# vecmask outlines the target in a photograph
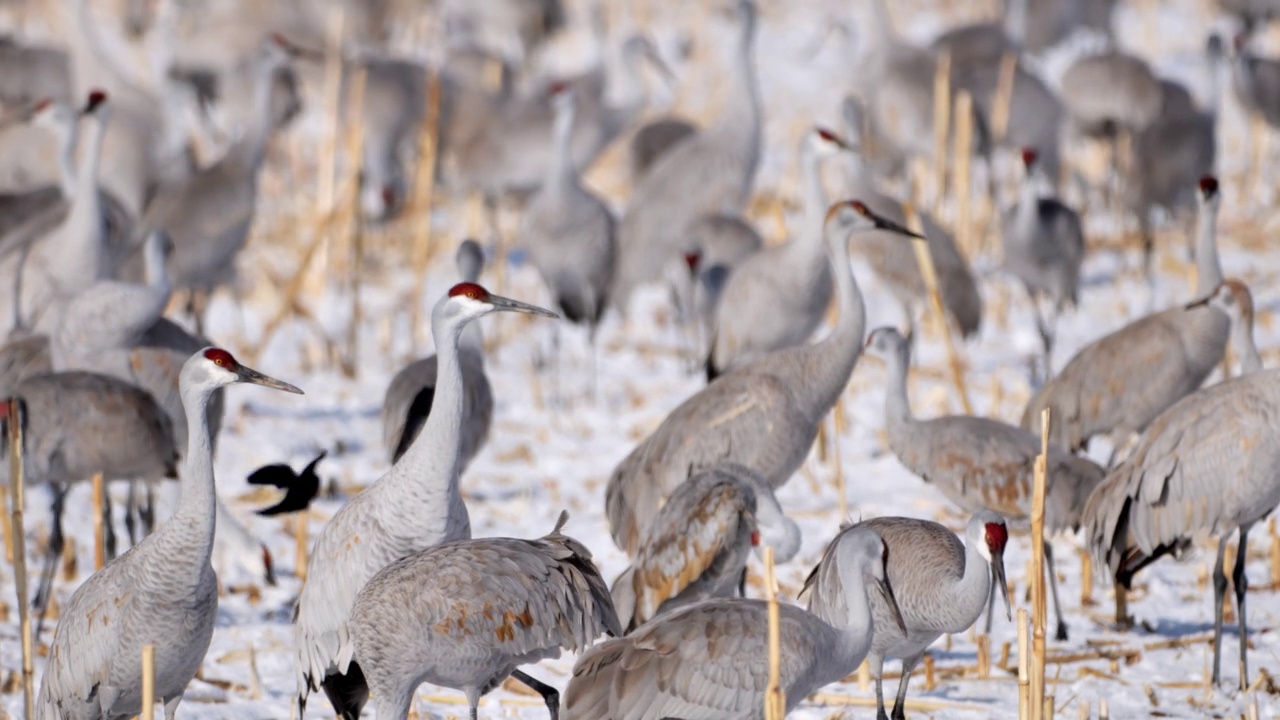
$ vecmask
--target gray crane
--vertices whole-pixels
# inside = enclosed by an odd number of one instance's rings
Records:
[[[634,133],[629,145],[630,167],[630,176],[633,185],[638,185],[643,177],[659,158],[686,138],[696,134],[699,130],[694,124],[684,119],[673,117],[665,117],[644,124]]]
[[[139,223],[136,236],[139,240],[154,231],[161,231],[173,242],[174,250],[169,262],[169,272],[175,288],[189,291],[198,334],[202,332],[204,306],[213,290],[233,278],[235,259],[247,240],[257,202],[257,183],[271,129],[270,100],[274,74],[287,60],[286,47],[274,39],[264,44],[258,60],[253,111],[243,134],[220,160],[179,182],[163,186],[149,204]],[[128,279],[137,279],[141,269],[141,252],[135,252],[124,275]]]
[[[408,185],[403,158],[417,140],[418,129],[423,120],[426,108],[427,69],[420,62],[365,54],[359,58],[358,65],[365,73],[363,102],[361,110],[362,130],[361,192],[360,206],[365,219],[377,221],[389,219],[402,208],[407,200]]]
[[[858,200],[836,203],[827,213],[825,224],[826,244],[836,288],[837,321],[831,333],[819,343],[780,350],[720,377],[680,405],[614,469],[606,486],[606,510],[614,543],[634,557],[665,498],[691,475],[727,460],[743,465],[765,478],[774,489],[786,483],[811,450],[820,424],[843,392],[864,345],[865,307],[846,252],[851,235],[879,228],[893,231],[908,242],[913,233],[874,213]]]
[[[938,55],[930,49],[918,47],[904,41],[896,31],[883,0],[869,0],[872,22],[865,32],[859,32],[860,52],[854,65],[858,69],[850,78],[852,92],[868,105],[870,125],[878,144],[885,145],[894,164],[902,166],[912,157],[931,161],[936,151],[933,135],[934,115],[934,87]],[[984,159],[990,168],[990,136],[984,117],[975,109],[972,115],[974,134],[974,153]]]
[[[727,84],[727,95],[719,117],[710,125],[682,141],[661,157],[635,188],[618,231],[618,266],[615,273],[613,303],[624,311],[632,292],[641,284],[659,279],[667,263],[676,255],[687,227],[693,220],[708,213],[736,213],[745,209],[761,158],[762,123],[758,84],[752,58],[756,25],[756,6],[749,0],[740,0],[737,5],[738,40],[734,49],[732,74]]]
[[[715,319],[719,298],[733,270],[764,247],[764,240],[747,219],[737,215],[710,214],[699,217],[688,226],[684,247],[679,257],[668,262],[663,274],[670,287],[672,302],[680,324],[691,339],[692,360],[699,370],[704,370],[715,333]]]
[[[199,670],[212,638],[217,608],[217,580],[210,563],[215,523],[212,439],[205,421],[207,404],[215,389],[236,383],[250,383],[301,395],[302,390],[243,366],[226,350],[211,347],[189,359],[183,367],[181,384],[190,432],[181,472],[182,495],[172,520],[129,552],[92,575],[74,593],[61,613],[41,683],[36,717],[42,720],[87,720],[124,718],[141,714],[141,648],[148,643],[156,646],[155,695],[163,704],[166,720],[173,720],[188,683]]]
[[[885,406],[886,427],[889,447],[907,469],[935,487],[968,514],[988,510],[1014,520],[1025,521],[1030,517],[1033,467],[1041,448],[1040,437],[1026,430],[993,419],[970,416],[945,416],[921,421],[912,415],[907,395],[907,374],[910,361],[908,343],[895,328],[876,328],[867,339],[868,350],[886,360],[890,367]],[[1045,515],[1046,534],[1078,528],[1082,508],[1089,493],[1103,480],[1104,470],[1088,459],[1076,457],[1054,444],[1049,447]],[[1051,547],[1046,539],[1044,550],[1057,621],[1056,638],[1067,640],[1067,628],[1062,615]],[[991,614],[986,625],[990,631]]]
[[[816,126],[805,135],[799,152],[804,191],[803,218],[798,232],[786,243],[769,247],[743,260],[730,275],[718,301],[714,325],[714,338],[706,366],[708,381],[729,370],[743,366],[771,352],[805,343],[822,323],[831,300],[832,284],[830,265],[826,255],[823,226],[828,203],[821,176],[821,161],[847,149],[848,143],[829,130]]]
[[[1248,688],[1247,654],[1248,640],[1245,602],[1248,582],[1245,572],[1248,530],[1280,504],[1280,484],[1277,480],[1280,440],[1276,435],[1274,419],[1280,410],[1277,370],[1262,370],[1258,362],[1252,371],[1185,397],[1154,419],[1130,457],[1115,469],[1090,497],[1083,516],[1087,539],[1099,566],[1108,568],[1116,582],[1117,621],[1127,621],[1125,593],[1137,571],[1167,553],[1181,554],[1195,538],[1208,533],[1219,540],[1213,579],[1214,605],[1214,656],[1212,682],[1216,685],[1220,679],[1223,606],[1227,580],[1224,571],[1224,556],[1231,534],[1239,530],[1237,558],[1232,575],[1239,626],[1240,688]],[[1208,301],[1238,312],[1246,323],[1251,320],[1237,292],[1230,284]],[[1249,332],[1241,335],[1252,343]]]
[[[576,109],[574,89],[564,85],[555,85],[552,102],[555,115],[551,136],[553,150],[544,181],[523,212],[521,237],[527,244],[531,259],[564,317],[572,323],[586,325],[593,339],[606,306],[615,264],[616,238],[616,222],[608,206],[582,183],[570,154]]]
[[[944,308],[964,337],[972,337],[981,327],[982,303],[972,271],[950,235],[926,213],[918,212],[937,275],[940,295]],[[927,291],[914,249],[891,234],[879,232],[870,232],[857,235],[853,243],[854,252],[868,262],[876,276],[885,283],[903,308],[908,324],[914,329],[916,314],[923,312],[927,299]],[[854,98],[846,98],[842,110],[848,141],[854,151],[849,153],[848,178],[850,194],[863,200],[874,212],[900,224],[905,222],[901,200],[878,191],[875,177],[864,156],[862,103]]]
[[[391,463],[398,462],[421,431],[433,407],[437,388],[438,354],[433,354],[408,364],[394,376],[385,394],[382,411],[383,443]],[[464,389],[460,463],[460,471],[465,469],[487,440],[493,416],[493,393],[485,370],[483,340],[478,324],[470,324],[463,329],[458,349]],[[460,282],[477,283],[483,268],[483,251],[475,240],[467,239],[460,246],[455,256]]]
[[[70,202],[34,217],[0,240],[0,277],[7,281],[8,289],[0,295],[0,322],[9,322],[16,328],[48,332],[57,327],[62,303],[72,294],[110,272],[103,210],[97,184],[102,143],[110,115],[106,95],[96,90],[91,93],[82,113],[90,117],[85,163],[76,173],[75,188]]]
[[[774,547],[776,563],[788,562],[800,551],[800,531],[796,523],[787,517],[768,483],[755,472],[735,463],[724,463],[693,475],[674,490],[652,523],[633,563],[613,581],[612,592],[614,606],[626,632],[631,632],[654,617],[708,598],[744,595],[748,554],[765,546]]]
[[[1058,374],[1041,387],[1027,404],[1020,425],[1038,434],[1041,410],[1052,408],[1050,438],[1054,443],[1072,451],[1084,450],[1094,435],[1110,434],[1113,443],[1112,462],[1132,434],[1142,432],[1155,417],[1187,394],[1194,392],[1222,360],[1229,337],[1230,318],[1214,307],[1193,304],[1146,315],[1080,349]],[[1199,185],[1199,223],[1196,258],[1197,274],[1197,298],[1206,296],[1223,281],[1214,231],[1220,198],[1217,180],[1206,176]]]
[[[294,617],[300,711],[304,710],[308,694],[323,687],[336,713],[345,720],[356,720],[368,696],[368,686],[358,663],[353,658],[354,648],[347,620],[359,590],[379,571],[399,559],[440,544],[470,538],[469,518],[458,487],[463,464],[463,434],[468,386],[459,345],[467,325],[482,316],[504,310],[557,318],[547,310],[489,293],[478,284],[465,282],[454,285],[432,310],[432,328],[437,350],[437,375],[431,411],[420,433],[388,472],[341,508],[325,526],[313,548],[307,574]]]
[[[616,720],[658,720],[669,717],[703,720],[732,717],[762,720],[769,675],[767,630],[768,610],[764,600],[719,598],[698,603],[659,617],[626,636],[601,643],[579,657],[565,693],[565,720],[608,718]],[[785,692],[787,712],[795,708],[809,694],[852,673],[870,651],[873,634],[872,603],[879,600],[889,607],[892,621],[904,628],[887,569],[887,546],[875,532],[861,528],[842,543],[819,580],[839,601],[841,621],[832,624],[798,606],[780,603],[780,686]]]
[[[994,587],[999,589],[1009,613],[1009,602],[1003,556],[1009,533],[1004,519],[988,510],[973,514],[967,525],[965,545],[947,527],[932,521],[902,517],[873,518],[844,528],[828,546],[821,560],[805,582],[809,611],[834,626],[846,622],[843,586],[838,582],[821,582],[845,542],[856,542],[857,535],[870,529],[881,537],[887,549],[885,571],[899,605],[891,607],[879,596],[869,595],[873,625],[873,638],[868,660],[876,685],[877,719],[887,720],[882,689],[883,660],[887,657],[902,658],[902,673],[892,715],[893,720],[904,720],[909,677],[929,646],[943,634],[964,632],[978,620]],[[900,612],[903,628],[894,621],[895,611]]]
[[[19,400],[25,417],[24,442],[24,476],[30,485],[48,484],[52,495],[50,536],[35,602],[40,609],[39,629],[51,595],[54,572],[63,547],[62,515],[66,497],[73,484],[88,482],[98,472],[108,481],[123,479],[173,477],[177,459],[169,419],[148,393],[118,379],[86,372],[66,372],[37,375],[18,382],[9,396]],[[110,516],[110,500],[105,493],[103,506],[106,552],[114,558],[116,548],[114,526]]]
[[[472,720],[476,720],[478,699],[510,676],[543,696],[553,720],[559,716],[559,692],[517,668],[561,655],[561,650],[585,651],[601,633],[623,634],[606,585],[584,544],[560,532],[569,517],[563,510],[552,532],[538,539],[488,538],[455,541],[428,548],[397,561],[376,574],[357,595],[349,623],[355,651],[375,699],[378,718],[407,718],[417,686],[424,682],[465,691]]]
[[[1234,50],[1231,68],[1232,87],[1236,96],[1246,111],[1261,118],[1271,127],[1280,127],[1280,59],[1256,56],[1248,47],[1249,35],[1241,33],[1236,36],[1233,44]]]
[[[1003,213],[1002,224],[1003,268],[1023,283],[1029,296],[1043,347],[1043,378],[1052,375],[1052,349],[1058,317],[1066,306],[1077,307],[1081,274],[1086,248],[1081,218],[1076,211],[1054,197],[1041,197],[1037,188],[1038,158],[1034,149],[1026,148],[1021,152],[1025,171],[1017,204]],[[1048,302],[1053,318],[1052,325],[1047,321],[1041,306],[1042,299]]]
[[[1160,207],[1171,213],[1182,214],[1196,207],[1195,184],[1199,178],[1215,173],[1217,134],[1217,114],[1220,101],[1219,77],[1224,59],[1223,41],[1216,35],[1210,35],[1206,49],[1210,95],[1207,106],[1202,109],[1195,105],[1185,88],[1169,80],[1162,80],[1162,109],[1157,120],[1135,136],[1129,174],[1124,183],[1129,192],[1128,206],[1137,216],[1143,240],[1145,263],[1149,275],[1154,245],[1151,223],[1151,211]]]

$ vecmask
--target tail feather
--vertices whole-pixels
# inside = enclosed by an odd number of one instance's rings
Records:
[[[354,660],[350,663],[346,675],[335,672],[326,676],[321,684],[324,691],[340,720],[359,720],[362,709],[369,699],[369,688],[363,672],[358,663]]]

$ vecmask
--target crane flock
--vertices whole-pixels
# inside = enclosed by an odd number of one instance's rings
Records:
[[[1227,591],[1234,589],[1241,692],[1250,693],[1249,536],[1280,503],[1280,386],[1254,336],[1270,323],[1266,272],[1219,253],[1220,208],[1252,208],[1263,192],[1218,180],[1229,150],[1221,108],[1231,97],[1262,134],[1280,126],[1280,61],[1261,54],[1269,4],[1219,1],[1223,19],[1196,47],[1208,88],[1197,94],[1116,36],[1115,0],[1008,1],[1002,20],[953,25],[925,44],[886,0],[859,0],[852,16],[859,44],[840,81],[821,78],[823,107],[802,108],[794,189],[777,179],[781,119],[796,119],[778,86],[775,4],[734,0],[717,101],[699,115],[662,108],[672,91],[687,101],[706,29],[668,43],[643,14],[566,0],[448,0],[423,9],[398,0],[283,3],[79,0],[0,43],[0,456],[7,494],[12,434],[21,435],[21,481],[50,500],[48,533],[21,527],[44,557],[34,595],[38,678],[35,719],[124,719],[162,707],[168,720],[209,664],[216,637],[242,631],[218,609],[228,563],[279,589],[265,597],[286,640],[292,687],[270,680],[268,699],[289,698],[296,717],[408,719],[424,683],[461,692],[473,720],[485,695],[515,682],[539,697],[553,720],[762,719],[775,681],[792,712],[868,663],[878,719],[904,720],[913,673],[940,638],[994,625],[998,595],[1011,622],[1010,535],[1041,524],[1057,644],[1070,642],[1054,544],[1076,543],[1114,585],[1115,621],[1080,612],[1078,631],[1130,629],[1129,596],[1139,572],[1168,555],[1181,560],[1207,538],[1215,542],[1211,685],[1220,685]],[[369,356],[400,368],[382,394],[380,443],[325,436],[317,407],[228,405],[223,388],[246,383],[301,395],[301,389],[253,370],[205,336],[227,333],[225,296],[235,297],[246,336],[264,292],[279,292],[287,315],[328,327],[335,296],[305,280],[314,256],[352,298],[349,370],[367,416]],[[299,474],[287,462],[262,465],[246,482],[284,492],[245,524],[221,497],[229,473],[214,458],[220,434],[248,468],[279,452],[245,425],[297,414],[308,426],[293,451],[311,460]],[[55,580],[87,487],[99,481],[105,564],[77,582]],[[360,293],[391,294],[405,274],[430,303],[431,355],[392,353],[422,307],[362,318]],[[553,422],[512,399],[542,382],[539,360],[519,388],[512,357],[543,329],[554,337]],[[867,455],[894,457],[895,490],[947,509],[936,518],[833,513],[855,498],[860,513],[883,506]],[[561,384],[561,318],[584,328],[591,354],[591,399],[579,404]],[[913,357],[930,358],[944,348],[965,413],[928,410]],[[1165,285],[1166,219],[1187,220],[1192,291],[1172,301]],[[498,455],[529,458],[518,517],[491,511],[501,483],[484,472]],[[680,401],[628,433],[622,403],[649,410],[665,353],[678,357]],[[357,125],[347,143],[333,120],[333,164],[295,149],[312,138],[310,102]],[[295,530],[299,562],[284,573],[257,530],[283,515]],[[271,221],[314,239],[293,284],[276,274],[290,247],[262,230]],[[300,174],[317,162],[321,221],[282,216],[278,195],[311,193]],[[591,458],[618,447],[610,473],[542,462],[544,448],[566,445]],[[552,60],[571,32],[587,32],[595,63],[572,75]],[[1104,304],[1132,275],[1149,299],[1144,316]],[[758,597],[757,563],[768,557],[795,577]],[[1020,326],[1001,280],[1013,279],[1029,299],[1034,334]],[[272,320],[250,363],[289,361]],[[526,670],[568,652],[575,656],[568,678],[540,681]],[[128,550],[120,554],[112,496],[128,482]],[[856,408],[860,444],[848,442],[846,404],[883,397],[881,417]],[[1000,386],[972,412],[964,378],[982,372]],[[456,232],[463,199],[485,203],[489,225]],[[445,225],[451,280],[442,294],[431,259]],[[883,395],[861,385],[863,354],[886,365]],[[902,661],[893,711],[884,704],[885,660]],[[1106,168],[1088,168],[1077,151],[1096,139],[1107,145]],[[319,385],[308,397],[350,403],[323,374],[303,370]],[[1044,460],[1044,517],[1033,517],[1033,477]],[[547,535],[525,538],[537,513],[558,517]],[[967,158],[940,140],[971,127]],[[360,322],[393,335],[376,354]],[[1026,389],[1017,423],[999,402]],[[645,357],[625,375],[613,363],[631,350]],[[832,452],[838,505],[824,486]],[[995,367],[1012,352],[1032,371]],[[648,69],[666,81],[668,93],[650,92]],[[430,50],[404,51],[425,32]],[[144,679],[144,645],[156,653]]]

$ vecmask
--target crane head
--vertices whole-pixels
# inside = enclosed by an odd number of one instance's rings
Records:
[[[1228,315],[1235,322],[1241,323],[1246,327],[1251,327],[1254,316],[1254,305],[1251,292],[1245,284],[1237,279],[1227,279],[1215,289],[1212,293],[1185,306],[1187,310],[1205,306],[1217,307]]]
[[[1219,194],[1219,182],[1214,176],[1202,176],[1198,182],[1198,186],[1201,197],[1207,202],[1216,199]]]
[[[445,299],[441,301],[441,305],[447,312],[451,309],[455,310],[455,317],[460,312],[464,321],[499,311],[517,312],[559,319],[559,315],[543,308],[491,293],[477,283],[463,282],[457,284],[450,289]]]
[[[695,249],[684,252],[682,257],[691,274],[696,274],[701,263],[702,257],[701,251]]]
[[[211,347],[202,351],[188,361],[183,373],[184,380],[188,374],[188,368],[198,368],[204,371],[205,375],[204,381],[214,387],[219,387],[236,383],[256,384],[296,394],[304,394],[301,390],[292,385],[272,378],[241,364],[227,350]]]
[[[975,550],[991,565],[993,580],[1003,597],[1007,616],[1012,618],[1003,557],[1008,538],[1007,522],[999,515],[991,511],[984,510],[974,514],[969,523],[967,538],[970,548]]]
[[[848,233],[878,229],[909,237],[922,239],[924,237],[874,212],[860,200],[849,200],[837,203],[828,210],[824,225],[830,225],[834,222],[838,229]]]
[[[108,95],[104,90],[96,89],[91,91],[88,95],[86,103],[82,110],[82,114],[87,115],[97,112],[108,100]]]
[[[1035,166],[1038,158],[1037,152],[1033,148],[1025,147],[1021,151],[1021,156],[1024,167],[1030,170]]]
[[[820,156],[828,156],[843,152],[853,152],[854,148],[844,139],[832,130],[816,125],[808,137],[809,146]]]

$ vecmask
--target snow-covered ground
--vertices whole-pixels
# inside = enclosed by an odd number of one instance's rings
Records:
[[[317,320],[290,321],[255,358],[264,327],[279,305],[278,290],[296,266],[308,232],[286,225],[310,189],[278,194],[282,155],[273,159],[257,235],[242,259],[244,302],[222,295],[213,304],[209,333],[255,368],[304,388],[302,398],[232,387],[215,465],[219,492],[273,553],[280,585],[265,589],[220,549],[214,562],[229,593],[221,597],[218,626],[200,678],[192,682],[181,711],[186,718],[288,718],[295,687],[291,615],[300,584],[294,573],[295,544],[286,522],[251,514],[272,502],[244,482],[251,470],[273,461],[302,466],[320,449],[330,450],[320,472],[346,498],[387,470],[378,413],[389,378],[406,360],[430,349],[410,347],[406,298],[414,278],[404,268],[406,227],[371,239],[354,379],[329,360],[346,352],[350,297],[337,262],[301,298]],[[497,402],[491,439],[462,480],[475,536],[538,536],[551,529],[561,508],[572,515],[566,531],[588,544],[609,580],[626,566],[625,556],[611,543],[603,510],[604,483],[616,463],[704,380],[688,370],[660,287],[640,294],[627,321],[611,314],[599,335],[598,394],[592,398],[585,335],[565,327],[560,408],[551,405],[550,321],[508,317],[481,320],[493,346],[487,362]],[[1111,630],[1111,589],[1101,582],[1082,600],[1079,540],[1065,537],[1057,544],[1061,590],[1072,639],[1050,645],[1051,654],[1075,654],[1086,659],[1049,665],[1048,675],[1059,712],[1074,718],[1107,699],[1113,717],[1238,717],[1254,697],[1235,690],[1237,641],[1234,627],[1226,632],[1222,689],[1207,685],[1212,617],[1209,576],[1213,552],[1201,549],[1185,562],[1162,561],[1140,574],[1130,609],[1145,626],[1129,633]],[[850,516],[904,515],[940,519],[959,531],[965,523],[939,492],[905,470],[885,447],[882,416],[884,366],[864,358],[843,397],[844,433],[826,461],[814,455],[781,492],[782,504],[803,528],[803,550],[778,571],[783,594],[791,599],[841,522],[832,457],[842,464]],[[838,103],[856,68],[840,41],[810,53],[832,12],[815,3],[764,2],[757,49],[767,117],[767,153],[757,187],[766,194],[794,195],[798,134],[815,121],[836,126]],[[1266,364],[1276,364],[1280,337],[1272,322],[1280,297],[1275,283],[1280,255],[1269,240],[1274,224],[1270,167],[1247,204],[1239,200],[1245,126],[1231,99],[1225,112],[1222,254],[1225,273],[1250,283],[1259,309],[1257,334]],[[980,337],[961,346],[975,412],[1015,423],[1031,390],[1027,369],[1039,343],[1023,294],[979,259],[986,314]],[[1136,243],[1124,254],[1098,249],[1087,260],[1082,306],[1059,323],[1058,367],[1081,345],[1149,310],[1189,298],[1180,235],[1166,232],[1154,296],[1137,273]],[[911,697],[938,704],[912,716],[939,718],[1013,717],[1017,712],[1016,655],[1000,649],[1016,642],[1014,626],[998,616],[992,638],[993,667],[990,679],[976,678],[976,641],[965,633],[936,646],[937,687],[925,691],[922,670],[913,678]],[[1116,15],[1121,44],[1150,58],[1161,71],[1192,79],[1199,67],[1194,58],[1212,18],[1207,1],[1175,0],[1124,7]],[[1269,552],[1276,534],[1256,529],[1249,558],[1251,673],[1280,672],[1280,587]],[[958,396],[947,379],[943,339],[933,332],[922,338],[910,387],[915,412],[922,417],[961,411]],[[677,67],[689,84],[675,108],[704,118],[717,94],[697,92],[720,73],[719,50],[730,31],[724,19],[709,13],[706,21],[690,22],[704,67]],[[10,679],[20,665],[12,571],[0,565],[0,596],[11,608],[0,626],[0,665],[5,671],[0,707],[21,718],[21,687]],[[976,17],[987,3],[953,2],[946,17],[924,0],[891,4],[904,36],[922,42],[961,17]],[[462,204],[453,202],[437,218],[439,251],[426,279],[425,311],[454,280],[451,257],[463,222]],[[826,688],[823,702],[805,702],[794,718],[869,717],[871,692],[852,682]],[[546,717],[542,701],[522,691],[499,688],[482,701],[483,716]],[[888,291],[860,264],[854,268],[868,302],[869,328],[902,321]],[[92,558],[88,488],[73,492],[68,508],[83,578]],[[466,716],[461,692],[423,686],[417,711],[433,717]],[[549,300],[530,267],[511,262],[503,294],[534,302]],[[1027,539],[1014,537],[1006,557],[1016,607],[1026,607]],[[28,545],[42,543],[48,529],[47,493],[38,487],[28,495]],[[675,2],[654,3],[655,33],[667,53],[677,44]],[[1116,248],[1117,219],[1097,211],[1088,220],[1091,241]],[[296,132],[305,155],[317,155],[319,112],[315,102]],[[532,667],[531,674],[563,689],[574,657]],[[616,149],[590,179],[610,193],[622,186]],[[326,498],[312,507],[310,529],[312,540],[343,500]],[[1045,59],[1046,75],[1060,74],[1071,54],[1093,43],[1087,37]],[[1280,716],[1280,696],[1268,683],[1256,695],[1261,718]],[[566,58],[582,57],[582,38],[561,42]],[[327,704],[316,696],[307,717],[327,717]],[[65,602],[75,582],[58,582],[58,595]],[[773,218],[761,217],[762,232],[777,234]],[[491,267],[482,280],[492,288],[500,281]]]

